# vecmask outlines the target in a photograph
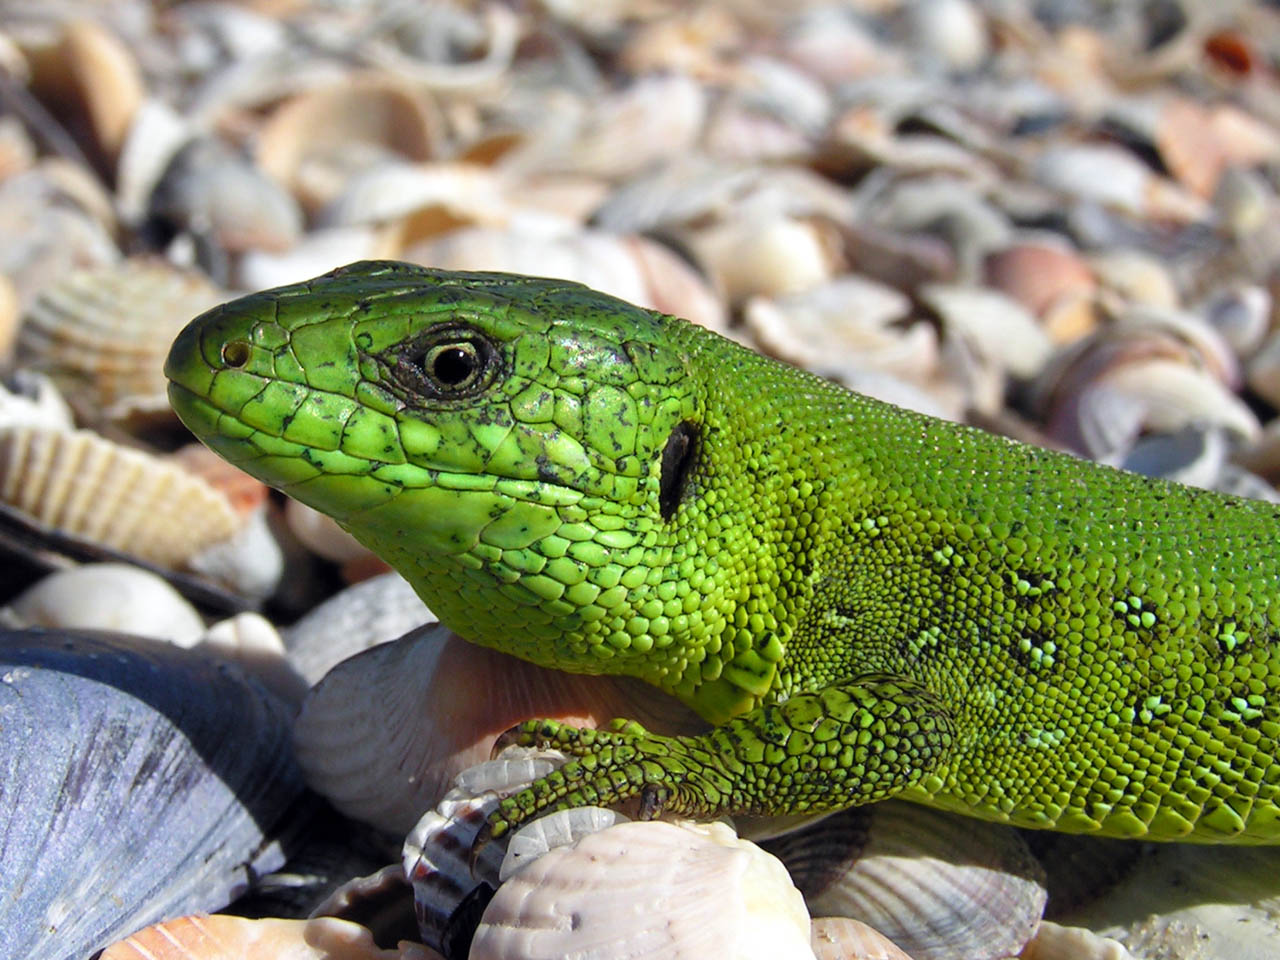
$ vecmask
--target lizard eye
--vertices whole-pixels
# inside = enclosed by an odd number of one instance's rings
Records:
[[[483,334],[469,327],[453,325],[431,331],[427,337],[420,339],[396,354],[392,362],[392,373],[402,386],[423,399],[462,399],[475,396],[489,386],[500,365],[499,352]]]
[[[482,368],[480,353],[475,344],[466,340],[438,345],[430,348],[422,359],[423,373],[444,392],[465,390],[477,380]]]

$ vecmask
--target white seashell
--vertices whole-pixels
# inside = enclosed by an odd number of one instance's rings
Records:
[[[925,321],[898,327],[911,310],[910,298],[897,290],[856,275],[843,275],[823,284],[773,299],[753,295],[742,310],[745,323],[763,350],[806,369],[845,380],[843,366],[879,371],[917,382],[925,381],[938,368],[938,343],[934,327]]]
[[[47,376],[24,369],[16,369],[11,379],[13,384],[0,383],[0,428],[23,426],[54,430],[70,430],[74,427],[71,410],[52,381]]]
[[[938,61],[946,69],[958,71],[972,70],[979,66],[988,55],[989,45],[986,25],[979,10],[966,0],[912,0],[906,7],[910,48],[927,55],[926,66]]]
[[[1048,336],[1025,307],[1002,293],[984,288],[951,285],[929,284],[918,291],[918,296],[941,317],[945,331],[965,339],[976,353],[994,362],[1014,375],[1026,379],[1033,377],[1044,365],[1053,351],[1053,345]]]
[[[165,261],[137,257],[116,265],[72,271],[42,291],[26,312],[17,343],[18,363],[53,376],[81,417],[92,422],[125,417],[132,410],[167,409],[167,381],[162,372],[167,349],[186,321],[221,301],[223,295],[202,276],[174,268]]]
[[[110,946],[100,955],[99,960],[440,960],[440,955],[423,946],[402,942],[397,949],[383,949],[378,946],[369,930],[352,922],[331,917],[300,920],[269,918],[257,919],[216,914],[184,916],[150,926]]]
[[[696,825],[655,821],[622,823],[582,838],[575,846],[556,848],[520,871],[496,890],[472,942],[470,960],[529,960],[570,956],[591,960],[650,957],[674,958],[715,956],[732,960],[811,958],[809,922],[803,901],[779,862],[720,823]]]
[[[161,577],[141,568],[115,563],[87,564],[48,575],[22,593],[0,614],[9,626],[108,630],[168,641],[182,647],[191,647],[198,643],[205,630],[203,621],[192,605]]]
[[[886,45],[854,10],[832,5],[821,5],[799,11],[784,24],[779,38],[781,54],[830,86],[875,73],[893,74],[902,72],[902,65],[897,50]]]
[[[1176,285],[1167,265],[1152,253],[1132,248],[1114,248],[1089,255],[1088,261],[1101,286],[1115,294],[1122,302],[1144,304],[1159,308],[1177,309],[1180,299]]]
[[[508,221],[510,204],[504,196],[502,179],[491,169],[474,164],[411,164],[391,159],[356,173],[318,216],[319,226],[344,226],[373,223],[409,218],[412,222],[400,227],[401,244],[405,244],[464,225],[498,226]]]
[[[368,259],[382,259],[397,256],[398,240],[385,231],[366,226],[327,228],[308,232],[292,248],[280,252],[258,249],[245,251],[235,264],[232,280],[240,289],[262,289],[299,282],[357,260]]]
[[[873,928],[861,922],[850,918],[825,917],[813,919],[811,923],[811,943],[817,960],[913,960],[907,954]]]
[[[1133,215],[1190,222],[1205,219],[1209,208],[1205,201],[1171,182],[1156,175],[1138,158],[1122,148],[1104,145],[1067,145],[1047,148],[1035,161],[1031,173],[1038,182],[1075,199],[1094,202]]]
[[[508,73],[521,33],[519,20],[514,12],[499,4],[488,4],[483,10],[483,28],[486,34],[485,53],[478,59],[457,63],[428,62],[402,52],[398,45],[381,41],[375,36],[358,45],[356,54],[363,62],[399,77],[412,86],[441,91],[475,91],[492,86]],[[418,12],[406,10],[401,14],[402,26],[412,24],[419,19]],[[429,27],[439,27],[440,14],[435,18],[424,18]]]
[[[143,100],[133,118],[122,146],[116,172],[117,209],[124,223],[137,226],[144,220],[152,194],[175,155],[196,133],[192,123],[162,99],[150,96]]]
[[[774,296],[806,290],[828,281],[841,270],[840,247],[834,226],[817,219],[803,219],[784,216],[753,216],[747,215],[704,229],[689,237],[687,242],[723,290],[730,303],[740,303],[755,294]]]
[[[234,536],[242,523],[227,499],[202,480],[155,456],[111,442],[88,431],[65,431],[24,427],[0,428],[0,499],[48,527],[161,566],[177,567],[204,548]]]
[[[1118,941],[1102,936],[1080,927],[1067,926],[1043,920],[1035,935],[1018,956],[1018,960],[1135,960],[1132,954]]]
[[[286,702],[293,705],[299,704],[307,689],[307,684],[288,664],[284,642],[275,626],[262,615],[251,612],[244,612],[214,624],[200,634],[196,649],[235,663],[248,674],[260,680],[266,688],[279,695]]]
[[[1041,918],[1047,898],[1042,871],[1016,830],[915,804],[889,801],[838,813],[794,833],[770,840],[765,846],[786,864],[814,916],[853,917],[866,922],[916,960],[995,960],[1017,952],[1031,936]]]
[[[406,581],[397,573],[386,573],[347,588],[316,607],[283,633],[290,663],[309,685],[315,685],[338,663],[362,651],[400,636],[412,629],[436,619]]]
[[[529,823],[513,834],[508,844],[499,873],[499,880],[504,882],[525,866],[554,849],[571,845],[590,833],[595,833],[628,819],[615,811],[599,807],[579,807],[547,814]]]
[[[691,270],[677,267],[667,251],[654,241],[642,237],[620,236],[595,230],[572,228],[565,224],[521,218],[506,229],[463,228],[408,249],[401,257],[415,263],[457,270],[497,270],[573,280],[641,306],[668,311],[711,327],[724,326],[724,311],[717,300]]]
[[[284,554],[270,527],[265,505],[241,519],[232,535],[195,549],[183,562],[183,568],[203,575],[226,586],[242,597],[252,600],[262,600],[269,596],[280,583],[284,570]]]
[[[285,506],[285,518],[290,531],[305,546],[319,556],[336,563],[345,563],[366,558],[371,552],[337,524],[332,518],[296,500],[288,499]]]
[[[361,653],[337,665],[308,693],[295,726],[295,745],[309,784],[347,815],[389,831],[405,831],[443,794],[457,773],[487,757],[495,738],[516,723],[535,717],[549,717],[576,725],[597,726],[618,715],[634,716],[661,732],[687,732],[704,726],[677,703],[633,682],[547,670],[456,638],[438,624]]]

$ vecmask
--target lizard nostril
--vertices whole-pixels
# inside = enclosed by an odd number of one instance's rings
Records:
[[[243,368],[248,362],[251,355],[251,347],[249,343],[243,340],[232,340],[223,345],[221,352],[221,359],[228,368]]]

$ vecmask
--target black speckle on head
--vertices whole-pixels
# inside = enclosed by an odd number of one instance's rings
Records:
[[[692,469],[696,462],[699,449],[700,428],[690,421],[682,421],[673,429],[663,450],[661,462],[659,500],[660,514],[664,520],[670,520],[683,497]]]

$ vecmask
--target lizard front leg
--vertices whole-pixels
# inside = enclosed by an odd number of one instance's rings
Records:
[[[883,799],[919,782],[951,751],[953,718],[938,699],[912,680],[881,674],[868,674],[754,709],[700,736],[666,736],[651,734],[635,721],[617,721],[603,729],[579,729],[548,720],[531,720],[505,733],[494,750],[512,744],[558,748],[576,759],[502,801],[490,817],[481,841],[499,837],[546,812],[586,805],[610,805],[639,797],[641,818],[651,818],[664,811],[704,820],[727,814],[797,814],[825,812]]]

